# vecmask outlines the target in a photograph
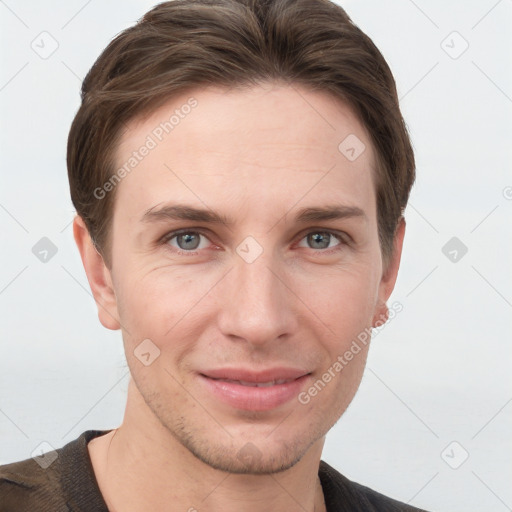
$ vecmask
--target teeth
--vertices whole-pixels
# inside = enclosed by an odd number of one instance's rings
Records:
[[[256,388],[265,388],[269,386],[273,386],[275,381],[271,380],[270,382],[247,382],[244,380],[238,380],[237,382],[243,386],[250,386]]]
[[[245,386],[258,387],[266,387],[273,386],[275,383],[275,381],[271,381],[262,383],[258,383],[243,381],[235,381]]]
[[[258,387],[267,387],[288,382],[288,380],[284,379],[280,379],[278,380],[259,383],[250,382],[246,381],[235,380],[225,379],[220,379],[218,380],[223,380],[226,382],[234,382],[245,386]]]

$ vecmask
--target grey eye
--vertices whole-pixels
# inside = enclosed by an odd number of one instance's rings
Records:
[[[193,250],[197,249],[200,243],[200,234],[191,232],[189,233],[185,233],[176,235],[177,244],[180,249],[187,250]]]
[[[199,232],[192,231],[188,232],[175,233],[171,236],[166,237],[166,243],[177,249],[185,251],[192,251],[205,247],[200,247],[202,241],[201,238],[202,236],[207,242],[207,238]]]
[[[326,232],[315,232],[308,234],[306,238],[307,238],[308,244],[311,244],[311,248],[320,249],[324,249],[329,247],[331,239],[334,236],[330,233]]]

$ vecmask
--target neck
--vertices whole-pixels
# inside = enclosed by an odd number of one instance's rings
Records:
[[[126,411],[122,425],[108,434],[92,440],[88,446],[94,471],[101,491],[110,512],[128,512],[146,510],[161,512],[180,510],[191,512],[198,511],[249,512],[265,510],[275,510],[295,512],[325,512],[322,488],[318,476],[318,470],[324,438],[313,444],[300,461],[287,470],[278,473],[258,475],[227,473],[213,468],[198,459],[167,430],[150,411],[132,380],[130,381]]]

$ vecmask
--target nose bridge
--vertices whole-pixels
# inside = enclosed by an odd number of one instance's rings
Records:
[[[290,292],[276,275],[280,275],[278,262],[274,260],[272,252],[263,250],[261,246],[257,246],[254,240],[246,240],[239,245],[233,260],[234,267],[224,288],[220,316],[220,327],[224,334],[242,338],[254,344],[259,344],[274,340],[281,335],[289,333],[294,329],[294,318],[291,301],[289,296]]]

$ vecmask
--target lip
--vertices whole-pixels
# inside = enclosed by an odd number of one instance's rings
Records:
[[[199,373],[199,378],[209,392],[217,399],[235,408],[253,411],[267,411],[280,406],[298,396],[305,382],[311,373],[301,369],[280,367],[256,372],[239,368],[212,369]],[[285,379],[287,382],[261,387],[252,386],[230,381],[242,381],[254,384],[266,383]]]

